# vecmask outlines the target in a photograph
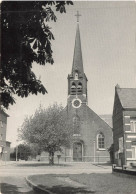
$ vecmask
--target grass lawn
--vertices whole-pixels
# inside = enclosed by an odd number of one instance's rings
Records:
[[[136,178],[132,178],[122,177],[112,174],[82,174],[80,175],[70,175],[69,177],[73,180],[84,184],[88,186],[87,187],[91,188],[97,192],[94,193],[116,194],[116,193],[120,194],[131,193],[136,194]]]
[[[39,175],[29,176],[29,179],[34,183],[41,187],[49,190],[57,194],[71,194],[78,193],[83,194],[87,193],[106,194],[125,194],[127,193],[132,194],[136,194],[136,178],[132,178],[120,177],[113,174],[95,174],[91,173],[93,174],[87,174],[59,175]]]

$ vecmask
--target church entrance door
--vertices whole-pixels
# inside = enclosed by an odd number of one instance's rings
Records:
[[[82,145],[79,141],[78,143],[74,143],[73,146],[73,161],[82,161]]]

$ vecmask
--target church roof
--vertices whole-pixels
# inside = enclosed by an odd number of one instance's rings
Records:
[[[75,44],[74,53],[73,60],[72,73],[77,70],[80,71],[78,72],[82,74],[84,73],[83,66],[82,54],[81,45],[80,34],[79,25],[77,22],[77,28],[76,33]]]
[[[88,111],[88,117],[89,115],[90,119],[92,119],[97,123],[101,123],[101,126],[105,127],[103,126],[108,127],[104,129],[111,129],[112,127],[112,123],[105,121],[107,120],[103,118],[105,117],[102,117],[102,115],[100,116],[95,113],[90,107],[86,106]]]
[[[112,115],[108,114],[104,114],[106,115],[99,115],[99,117],[103,120],[112,128],[113,127],[112,124]]]
[[[125,108],[136,109],[136,88],[118,88],[120,87],[116,88],[117,93],[121,103],[122,107]]]

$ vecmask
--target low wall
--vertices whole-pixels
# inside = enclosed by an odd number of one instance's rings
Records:
[[[81,162],[86,162],[101,163],[110,162],[110,157],[102,156],[97,157],[96,155],[95,159],[93,156],[83,156]],[[59,160],[59,162],[73,162],[73,158],[70,156],[61,156]],[[40,156],[39,159],[41,161],[48,161],[49,159],[49,157],[47,156]],[[54,162],[57,163],[58,161],[58,157],[56,156],[54,156]],[[77,161],[78,163],[78,160]]]
[[[121,167],[117,167],[113,165],[112,168],[112,172],[113,174],[121,176],[134,177],[136,178],[136,169],[135,168],[131,168],[129,169],[128,167],[128,170],[125,166]]]

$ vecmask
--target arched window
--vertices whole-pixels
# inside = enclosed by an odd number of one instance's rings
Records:
[[[97,148],[100,149],[104,149],[105,147],[105,139],[103,133],[99,133],[97,136]]]
[[[72,81],[71,88],[71,94],[74,95],[76,94],[76,84],[73,82]]]
[[[78,80],[78,73],[76,71],[75,76],[75,80]]]
[[[79,116],[75,115],[77,116],[73,117],[73,126],[74,134],[79,134],[80,132],[80,120]]]
[[[79,95],[82,91],[82,84],[83,83],[79,82],[77,87],[77,91]]]
[[[82,89],[82,83],[80,81],[78,84],[78,88],[77,86],[78,89]]]
[[[73,82],[71,86],[71,89],[75,89],[76,88],[76,84]]]

